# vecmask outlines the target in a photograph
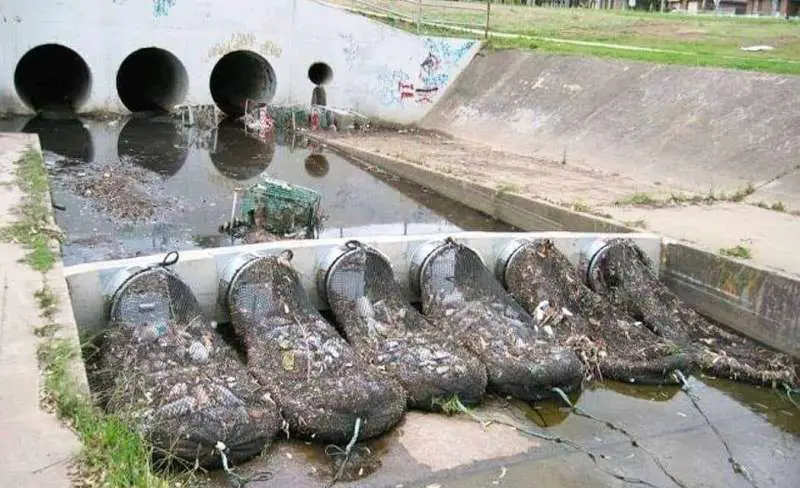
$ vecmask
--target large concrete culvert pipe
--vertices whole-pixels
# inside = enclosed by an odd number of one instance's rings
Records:
[[[44,44],[31,49],[18,61],[14,74],[14,82],[16,91],[21,100],[34,111],[77,112],[88,98],[91,90],[91,72],[85,60],[74,50],[59,44]]]
[[[210,75],[210,92],[215,103],[225,113],[232,116],[238,116],[244,113],[246,103],[269,103],[275,95],[277,82],[275,73],[269,62],[263,57],[253,51],[239,50],[228,53],[217,62]]]
[[[121,101],[131,112],[151,111],[156,112],[169,112],[174,106],[183,102],[188,90],[188,74],[182,62],[174,55],[168,51],[154,47],[147,47],[135,51],[125,58],[118,69],[116,80],[117,91]]]

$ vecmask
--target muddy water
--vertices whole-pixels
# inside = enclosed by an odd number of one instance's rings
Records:
[[[234,190],[242,190],[255,183],[264,175],[313,189],[320,193],[324,220],[318,232],[319,237],[338,237],[432,233],[462,230],[508,230],[508,226],[409,184],[384,176],[370,174],[342,158],[299,139],[278,135],[267,141],[248,135],[236,124],[223,123],[215,133],[204,134],[194,130],[180,130],[167,118],[134,118],[105,120],[49,119],[37,118],[0,121],[0,130],[38,132],[50,174],[54,201],[66,209],[57,211],[56,220],[67,235],[63,247],[65,265],[181,250],[232,245],[231,238],[218,232],[219,226],[231,218]]]

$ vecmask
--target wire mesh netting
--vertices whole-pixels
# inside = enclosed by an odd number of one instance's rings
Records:
[[[701,369],[711,375],[758,384],[797,386],[800,369],[797,361],[789,356],[769,349],[745,337],[728,331],[708,321],[686,305],[660,281],[643,251],[631,239],[616,239],[609,241],[607,249],[598,260],[599,292],[618,307],[659,335],[672,340],[694,356]]]
[[[423,312],[434,325],[479,357],[486,365],[490,389],[528,401],[551,397],[553,386],[569,392],[579,388],[583,376],[581,364],[571,350],[553,344],[540,333],[532,318],[503,288],[484,265],[475,251],[449,240],[431,253],[422,269],[420,278]]]
[[[216,468],[222,465],[222,456],[215,446],[221,441],[228,449],[222,449],[229,462],[238,463],[258,455],[277,434],[281,424],[277,407],[249,374],[235,352],[201,314],[199,304],[188,286],[165,268],[152,268],[133,275],[115,295],[108,328],[101,340],[97,380],[100,398],[107,410],[133,423],[153,446],[154,458],[158,463],[182,462],[190,466]]]
[[[485,393],[487,380],[485,368],[478,358],[449,340],[443,332],[432,327],[419,312],[406,302],[402,289],[396,281],[390,263],[377,252],[356,242],[348,242],[348,250],[329,270],[326,282],[328,302],[347,339],[364,359],[399,380],[408,394],[409,407],[424,409],[438,409],[455,394],[463,404],[476,404]]]
[[[606,300],[586,286],[578,271],[550,240],[539,240],[525,244],[512,257],[506,265],[506,284],[509,291],[536,320],[537,324],[558,343],[572,348],[584,364],[587,379],[611,379],[634,383],[678,383],[678,377],[673,374],[677,369],[687,373],[692,367],[692,355],[678,352],[680,348],[672,341],[656,335],[642,324],[614,307]]]
[[[314,237],[317,226],[321,197],[319,193],[311,189],[263,176],[260,181],[248,188],[243,198],[241,210],[243,218],[247,219],[251,212],[256,213],[261,210],[264,214],[263,225],[265,231],[281,236],[293,234],[303,234],[308,238]]]
[[[290,263],[291,253],[275,257],[257,258],[241,269],[231,284],[229,304],[234,329],[244,344],[250,369],[262,385],[268,388],[288,422],[291,435],[321,442],[345,443],[352,437],[356,420],[360,417],[362,424],[358,439],[367,439],[383,433],[400,420],[406,404],[405,393],[401,385],[389,376],[362,361],[349,345],[321,315],[309,300],[298,275]]]

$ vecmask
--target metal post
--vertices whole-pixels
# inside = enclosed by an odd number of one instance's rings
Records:
[[[486,20],[485,31],[485,39],[489,38],[490,19],[491,5],[491,0],[487,0]]]

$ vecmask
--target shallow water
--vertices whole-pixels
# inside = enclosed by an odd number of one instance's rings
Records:
[[[51,176],[53,200],[67,209],[56,212],[57,222],[67,235],[63,248],[65,265],[181,250],[231,245],[230,237],[219,232],[219,226],[230,219],[235,189],[246,189],[264,175],[313,189],[321,194],[321,207],[326,217],[318,237],[421,234],[467,230],[510,230],[508,226],[413,185],[385,176],[372,174],[339,156],[301,140],[277,134],[273,139],[265,141],[248,135],[236,124],[222,123],[214,136],[205,137],[196,130],[180,130],[167,118],[135,118],[107,120],[49,119],[38,118],[0,121],[0,130],[38,133]],[[144,201],[123,201],[108,209],[107,198],[75,186],[89,177],[129,178],[127,188]],[[128,218],[124,214],[136,214],[142,205],[153,209],[143,218]]]

